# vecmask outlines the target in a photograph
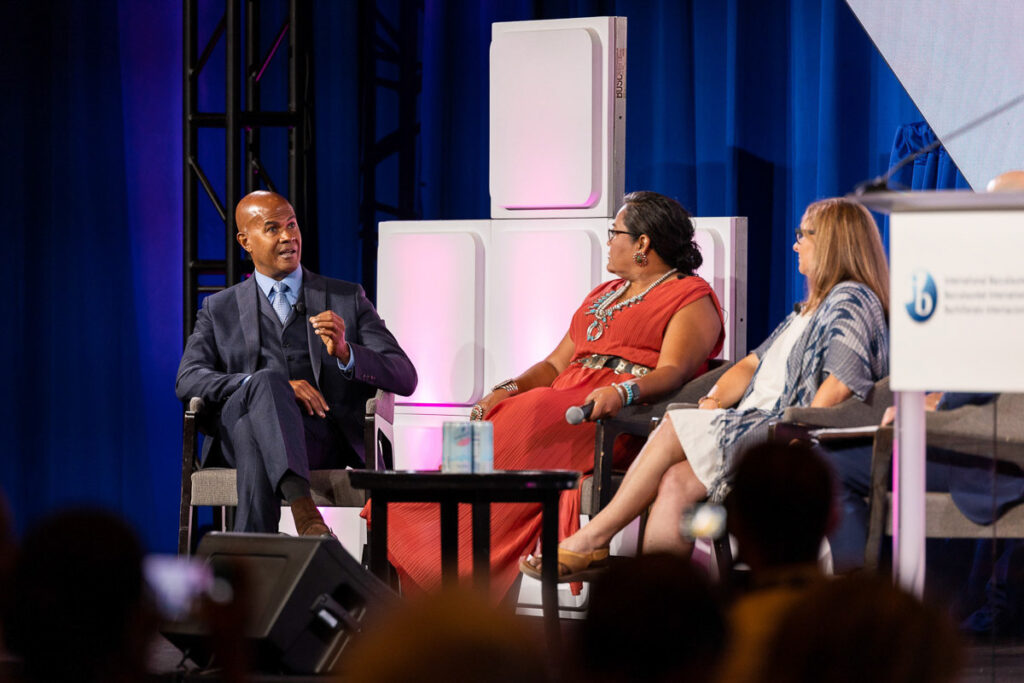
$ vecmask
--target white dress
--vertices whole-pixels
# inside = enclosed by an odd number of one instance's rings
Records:
[[[667,412],[686,457],[699,481],[708,489],[721,471],[724,455],[717,432],[711,422],[727,409],[704,410],[690,409],[681,409]],[[787,361],[791,351],[805,330],[810,320],[811,315],[800,315],[793,317],[769,348],[761,360],[752,390],[738,406],[737,410],[755,409],[772,410],[780,399],[785,385]]]

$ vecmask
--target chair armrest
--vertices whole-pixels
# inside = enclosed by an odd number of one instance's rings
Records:
[[[192,488],[191,475],[198,467],[198,417],[205,406],[203,399],[197,396],[190,399],[183,418],[183,430],[179,522],[178,551],[180,555],[187,555],[190,551],[189,545],[190,541]]]
[[[183,476],[188,475],[198,467],[197,447],[198,443],[198,435],[202,430],[200,423],[202,419],[201,414],[205,407],[205,402],[201,397],[195,396],[189,399],[187,408],[184,413],[183,426]]]
[[[394,468],[394,428],[393,430],[395,397],[393,393],[378,389],[373,397],[367,400],[364,419],[364,454],[365,468],[373,470],[385,469],[389,470]]]
[[[866,425],[879,424],[885,411],[893,402],[892,393],[889,389],[889,379],[885,378],[877,382],[864,400],[853,396],[835,406],[823,408],[799,407],[795,406],[787,408],[784,412],[782,422],[795,422],[825,427],[856,427]]]
[[[667,398],[663,403],[697,403],[699,399],[707,394],[723,374],[732,366],[734,362],[717,359],[710,362],[708,371],[686,383],[673,395]]]
[[[625,433],[640,436],[646,436],[650,431],[650,424],[652,419],[658,419],[664,413],[665,407],[662,403],[654,404],[630,406],[621,409],[615,417],[603,419],[598,421],[607,430],[612,430],[619,434]]]
[[[827,444],[833,442],[846,442],[873,439],[880,426],[876,425],[866,425],[850,427],[825,427],[797,422],[777,421],[769,423],[769,440],[788,444],[794,440],[815,444]]]
[[[878,428],[875,435],[871,463],[871,482],[869,492],[868,521],[868,532],[865,550],[865,568],[872,570],[878,569],[880,551],[889,504],[888,496],[890,475],[892,471],[892,455],[894,434],[892,426]]]
[[[813,443],[814,439],[811,433],[814,430],[815,426],[799,422],[778,421],[769,423],[768,432],[768,441],[786,444],[796,441],[807,443]]]
[[[652,419],[656,424],[670,407],[696,407],[695,401],[706,394],[724,372],[733,364],[729,361],[712,360],[713,368],[707,372],[685,384],[674,393],[656,402],[626,406],[613,418],[598,421],[606,428],[618,434],[625,433],[644,436],[650,433]]]
[[[393,424],[394,420],[394,416],[395,394],[378,388],[373,397],[367,400],[365,411],[366,417],[374,416],[386,420],[389,424]]]
[[[952,410],[931,412],[926,415],[926,423],[929,439],[935,434],[947,434],[963,438],[971,438],[990,441],[994,438],[998,441],[1013,441],[1024,442],[1024,394],[1006,393],[999,396],[994,402],[977,405],[966,405]]]
[[[696,407],[695,401],[706,394],[719,378],[732,364],[730,361],[713,360],[714,368],[685,384],[673,394],[653,403],[632,405],[622,408],[615,417],[599,421],[606,429],[610,429],[618,433],[626,433],[643,436],[650,433],[652,420],[659,421],[667,409],[678,407]]]
[[[594,515],[610,500],[611,473],[614,442],[618,436],[625,433],[640,436],[647,436],[661,419],[668,407],[679,401],[693,401],[707,393],[717,380],[731,365],[730,361],[714,360],[709,363],[710,370],[685,384],[676,392],[656,402],[623,407],[614,418],[597,421],[595,437],[594,465],[595,493],[591,498],[592,504],[588,514]]]

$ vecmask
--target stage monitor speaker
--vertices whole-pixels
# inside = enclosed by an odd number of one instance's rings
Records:
[[[243,627],[257,669],[264,671],[300,673],[322,673],[335,670],[341,655],[365,622],[398,599],[397,594],[346,552],[338,541],[332,538],[236,533],[208,533],[197,549],[197,557],[211,567],[217,580],[243,580],[236,585],[247,593],[249,617]],[[195,615],[185,621],[166,625],[161,632],[191,660],[202,667],[210,666],[213,653],[209,623]],[[216,587],[211,598],[217,600]]]

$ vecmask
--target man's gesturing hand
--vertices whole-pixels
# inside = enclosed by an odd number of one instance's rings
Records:
[[[310,415],[316,414],[321,417],[325,417],[325,412],[330,409],[321,393],[314,387],[305,380],[290,380],[289,383],[293,389],[297,402],[307,410]]]
[[[349,362],[350,350],[345,339],[345,324],[342,318],[332,311],[327,310],[309,319],[314,331],[321,339],[327,348],[328,354],[339,359],[344,366]]]

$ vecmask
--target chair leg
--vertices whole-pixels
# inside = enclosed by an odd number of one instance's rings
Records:
[[[182,461],[179,513],[178,550],[179,555],[190,555],[192,550],[191,545],[192,530],[195,526],[194,521],[194,509],[192,505],[192,483],[191,476],[196,466],[196,455],[198,447],[196,416],[202,402],[200,398],[193,398],[184,414],[183,425]]]
[[[179,554],[183,554],[190,557],[194,551],[193,545],[194,541],[194,531],[198,526],[198,508],[190,506],[187,514],[187,518],[184,551],[179,550]]]
[[[611,498],[612,456],[614,447],[614,442],[620,431],[608,427],[599,419],[595,433],[595,456],[593,478],[594,489],[591,498],[591,504],[588,513],[592,519],[607,505]]]
[[[394,470],[393,448],[391,443],[383,433],[378,433],[377,440],[380,451],[380,456],[381,464],[385,470]]]
[[[222,531],[233,531],[235,526],[235,520],[237,509],[235,506],[226,506],[223,508],[222,519]]]
[[[731,552],[731,546],[728,532],[724,532],[721,537],[714,539],[713,543],[713,547],[716,563],[718,570],[719,582],[725,591],[729,590],[732,580],[733,560]]]
[[[394,591],[400,595],[402,594],[400,576],[394,565],[388,561],[386,567],[386,576],[385,581]],[[361,552],[360,563],[365,570],[370,571],[370,555],[369,544],[364,541]]]
[[[650,508],[649,507],[643,509],[639,516],[639,522],[637,536],[637,553],[638,555],[642,553],[643,544]]]
[[[878,568],[882,540],[885,535],[885,524],[890,507],[889,490],[889,478],[892,467],[892,439],[880,431],[875,437],[872,456],[871,479],[871,489],[869,497],[869,511],[868,532],[865,550],[865,568],[872,571]]]
[[[191,554],[191,538],[193,526],[193,509],[189,501],[182,499],[180,506],[179,515],[178,550],[178,555],[186,556]]]

